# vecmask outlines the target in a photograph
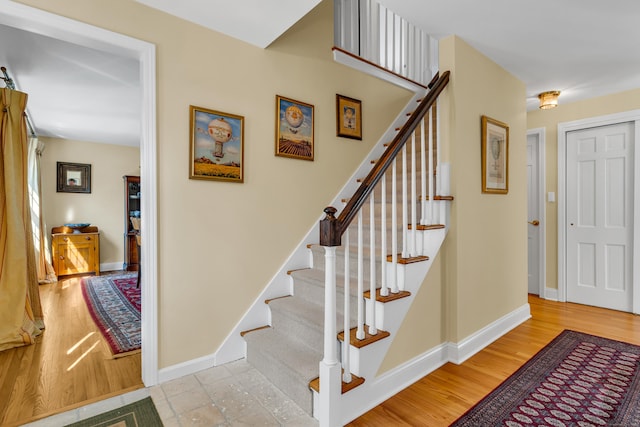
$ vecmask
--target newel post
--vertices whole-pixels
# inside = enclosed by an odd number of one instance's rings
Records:
[[[340,246],[340,237],[338,229],[338,222],[335,217],[336,209],[328,206],[324,211],[327,215],[320,223],[320,241],[325,250],[325,299],[324,304],[325,308],[324,321],[324,355],[319,364],[320,381],[319,400],[319,423],[321,427],[335,427],[340,425],[341,413],[340,407],[341,385],[341,366],[338,359],[337,348],[336,301],[336,246]]]
[[[341,240],[340,223],[336,217],[335,219],[335,214],[337,211],[334,207],[330,206],[323,209],[326,215],[324,219],[321,220],[319,225],[320,233],[320,245],[325,247],[330,246],[341,246]]]

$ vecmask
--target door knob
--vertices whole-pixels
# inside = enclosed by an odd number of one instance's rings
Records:
[[[534,221],[529,221],[528,223],[534,226],[537,226],[541,223],[537,220],[532,220]]]

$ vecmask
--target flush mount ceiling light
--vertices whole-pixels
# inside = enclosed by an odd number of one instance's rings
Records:
[[[560,91],[549,91],[538,94],[538,97],[540,101],[540,105],[539,108],[544,110],[553,108],[557,107],[558,103],[558,98],[560,94]]]

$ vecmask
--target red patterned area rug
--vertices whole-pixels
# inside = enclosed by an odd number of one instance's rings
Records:
[[[130,274],[94,276],[82,279],[81,283],[83,295],[89,311],[97,326],[107,342],[114,358],[130,355],[140,352],[141,346],[141,296],[140,289],[136,287],[137,273],[128,273]]]
[[[451,425],[456,427],[469,426],[507,426],[511,427],[528,426],[640,426],[640,346],[598,337],[573,331],[565,330],[517,371],[481,401]]]

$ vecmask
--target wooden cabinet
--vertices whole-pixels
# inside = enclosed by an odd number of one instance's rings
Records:
[[[91,273],[100,274],[100,256],[99,251],[100,245],[98,227],[90,227],[83,228],[82,232],[75,232],[71,229],[67,227],[54,227],[52,230],[52,250],[53,266],[55,271],[58,276],[62,276],[83,273]]]
[[[124,176],[124,217],[124,259],[123,270],[128,271],[137,271],[139,267],[139,255],[137,247],[136,236],[138,233],[134,228],[130,220],[131,217],[140,217],[140,176]]]

